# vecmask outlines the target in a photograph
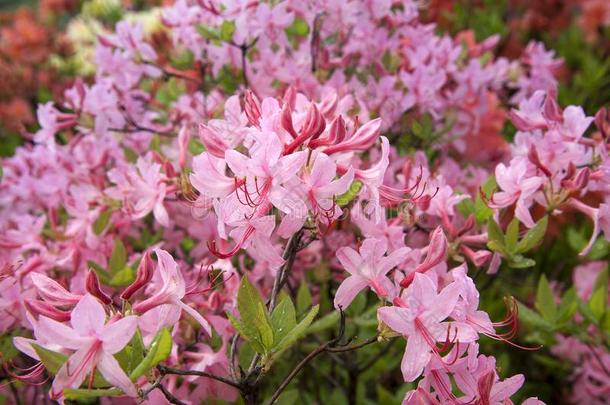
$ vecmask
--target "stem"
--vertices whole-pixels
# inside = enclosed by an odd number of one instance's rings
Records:
[[[233,380],[203,371],[187,370],[180,370],[160,365],[156,367],[161,373],[165,375],[169,374],[187,376],[198,376],[210,378],[226,384],[231,386],[241,391],[242,386]]]
[[[241,59],[242,71],[245,89],[249,88],[249,85],[247,73],[247,61],[246,56],[248,48],[248,46],[244,43],[239,47],[241,51]]]
[[[177,398],[172,394],[162,385],[158,385],[157,387],[163,394],[167,400],[169,402],[176,405],[188,405],[184,402],[183,402]]]
[[[287,275],[291,270],[298,251],[301,238],[303,234],[303,228],[291,237],[285,249],[283,256],[285,262],[280,269],[274,283],[268,307],[270,313],[273,310],[276,304],[278,294],[287,278]]]

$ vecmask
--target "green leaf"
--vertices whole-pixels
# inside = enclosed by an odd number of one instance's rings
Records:
[[[517,245],[515,252],[518,253],[523,253],[528,251],[532,249],[541,242],[545,235],[548,223],[548,216],[545,216],[537,222],[534,227],[529,230],[528,231],[523,238]]]
[[[67,361],[68,357],[64,354],[52,351],[45,348],[34,343],[31,344],[44,366],[48,373],[55,375],[59,370],[63,364]]]
[[[560,324],[568,322],[573,316],[576,312],[578,308],[578,304],[579,300],[575,287],[571,287],[570,289],[565,292],[561,301],[559,305],[558,310],[557,323]]]
[[[227,312],[227,316],[230,322],[233,326],[238,332],[251,346],[256,352],[261,354],[265,352],[265,349],[262,344],[258,331],[254,328],[250,328],[245,324],[236,318],[231,314]]]
[[[358,180],[354,180],[347,191],[341,195],[336,198],[336,204],[341,207],[345,207],[357,196],[360,191],[362,187],[362,183]]]
[[[606,311],[606,306],[607,298],[606,300],[607,292],[607,287],[598,287],[593,293],[588,303],[588,306],[593,316],[597,322],[601,321]]]
[[[100,235],[103,233],[107,226],[112,212],[110,208],[105,208],[100,214],[96,220],[93,225],[93,230],[96,235]]]
[[[123,287],[131,284],[135,279],[135,270],[129,266],[125,266],[122,270],[117,272],[112,276],[108,282],[108,285],[115,287]]]
[[[505,247],[506,243],[504,235],[499,225],[493,219],[489,219],[487,223],[488,242],[488,246],[491,244],[494,248],[491,247],[489,248],[495,251],[506,252]]]
[[[93,261],[87,261],[87,264],[89,268],[93,269],[100,280],[103,284],[108,285],[110,280],[110,277],[108,273],[102,266],[97,263]]]
[[[101,397],[109,397],[118,396],[123,394],[122,390],[116,388],[108,389],[68,389],[63,389],[63,394],[66,399],[76,401],[87,401]]]
[[[305,20],[299,17],[296,17],[291,25],[285,29],[286,33],[290,36],[291,35],[303,37],[307,36],[309,33],[309,26]]]
[[[552,324],[544,318],[537,313],[526,306],[519,302],[518,301],[519,315],[520,320],[536,329],[540,329],[546,332],[552,332],[554,328]]]
[[[308,333],[317,333],[331,328],[335,326],[339,322],[340,318],[340,313],[337,311],[332,311],[319,319],[315,322],[311,324],[311,325],[308,329]]]
[[[518,218],[514,217],[509,224],[507,228],[505,239],[505,244],[507,252],[513,252],[517,244],[519,233],[519,227],[520,223]]]
[[[490,219],[493,215],[493,210],[487,206],[481,197],[480,193],[476,194],[474,207],[475,211],[475,218],[478,223],[482,223]],[[483,185],[481,189],[485,196],[489,199],[493,193],[496,187],[496,181],[494,176],[490,176]]]
[[[127,262],[127,253],[124,244],[119,238],[115,238],[114,245],[109,263],[109,270],[113,275],[120,271],[124,269]]]
[[[297,292],[296,304],[297,314],[303,314],[311,306],[312,302],[312,298],[310,290],[306,281],[304,279],[301,283]]]
[[[59,370],[68,359],[68,357],[62,353],[54,352],[34,343],[31,344],[31,345],[39,357],[45,368],[49,374],[56,375]],[[96,371],[93,382],[93,387],[104,387],[110,385],[101,375],[98,370]]]
[[[296,315],[294,305],[289,297],[284,297],[273,311],[271,315],[271,324],[273,328],[273,342],[280,342],[296,325]]]
[[[138,365],[130,374],[130,378],[133,382],[138,378],[146,373],[158,364],[169,357],[172,347],[172,339],[171,334],[168,328],[162,328],[155,337],[152,342],[145,357],[143,359]]]
[[[230,42],[236,29],[236,26],[234,21],[226,20],[224,20],[220,28],[220,39],[226,42]]]
[[[285,337],[274,346],[274,352],[278,354],[282,352],[287,349],[308,332],[308,329],[319,310],[319,305],[315,305],[309,312],[302,321],[297,324]]]
[[[550,322],[555,322],[557,315],[557,308],[552,291],[547,280],[545,275],[543,274],[540,279],[538,285],[535,305],[538,310],[545,319]]]
[[[260,342],[265,349],[271,348],[273,344],[273,331],[271,327],[269,316],[266,307],[261,298],[259,293],[256,289],[250,282],[247,276],[243,276],[241,281],[237,297],[238,305],[241,321],[249,330],[255,330],[259,333]]]
[[[221,40],[221,36],[219,31],[218,30],[208,26],[204,25],[196,25],[196,29],[200,35],[207,39],[214,41],[219,41]]]
[[[510,267],[519,269],[522,268],[527,268],[535,266],[536,262],[532,259],[524,257],[521,255],[512,255],[509,259],[508,264]]]

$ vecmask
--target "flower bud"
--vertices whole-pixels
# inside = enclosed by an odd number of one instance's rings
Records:
[[[154,266],[150,253],[146,251],[143,256],[138,267],[137,271],[136,280],[126,288],[123,292],[120,297],[125,300],[129,300],[137,291],[148,283],[152,279]]]
[[[102,291],[97,275],[94,270],[90,269],[87,276],[86,281],[86,291],[90,294],[98,299],[107,306],[113,301],[110,297]]]
[[[54,306],[46,302],[38,300],[33,300],[27,299],[23,301],[26,308],[31,314],[36,315],[42,315],[55,320],[59,322],[68,322],[71,318],[71,313],[67,311],[63,311],[58,309]]]
[[[260,127],[261,110],[261,106],[259,101],[255,94],[251,90],[247,90],[245,96],[244,110],[247,117],[249,123],[253,126]]]

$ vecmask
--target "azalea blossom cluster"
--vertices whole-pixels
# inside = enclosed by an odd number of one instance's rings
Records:
[[[543,240],[548,220],[572,211],[589,217],[594,224],[591,239],[582,252],[587,254],[602,232],[610,239],[610,182],[607,157],[610,120],[606,109],[589,118],[579,106],[560,107],[556,101],[554,72],[560,62],[539,43],[530,44],[520,62],[492,56],[498,37],[467,45],[419,21],[416,1],[178,1],[162,10],[159,23],[172,42],[168,49],[157,46],[141,24],[120,21],[115,32],[100,35],[95,51],[96,77],[90,84],[78,79],[61,100],[38,106],[39,129],[13,157],[2,160],[0,191],[0,276],[1,330],[27,358],[14,355],[7,370],[10,385],[21,380],[17,394],[33,402],[47,395],[58,401],[94,396],[124,396],[158,403],[217,399],[257,403],[262,378],[279,356],[305,334],[312,318],[300,332],[288,294],[307,283],[310,270],[324,268],[342,333],[345,328],[344,314],[358,296],[369,292],[377,298],[375,342],[407,341],[400,368],[403,382],[413,383],[403,403],[507,403],[524,383],[523,374],[501,379],[493,353],[478,353],[481,336],[514,346],[519,313],[514,299],[506,299],[507,317],[495,321],[480,305],[474,274],[497,274],[502,264],[527,268],[532,262],[523,256]],[[609,386],[610,375],[597,372],[594,390],[586,378],[575,378],[575,396],[581,400],[600,397],[598,386]],[[510,145],[499,134],[508,116],[518,131]],[[186,52],[193,58],[188,68],[180,70],[172,60]],[[250,367],[240,365],[237,351],[251,350]],[[321,302],[324,291],[313,284],[307,294]],[[321,348],[338,350],[333,340]],[[542,403],[531,397],[524,404]]]

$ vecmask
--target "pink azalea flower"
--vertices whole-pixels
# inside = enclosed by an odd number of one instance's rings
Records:
[[[494,208],[500,208],[509,206],[516,202],[515,210],[515,214],[520,221],[528,227],[534,227],[534,222],[528,209],[532,203],[533,196],[543,183],[542,177],[528,175],[527,170],[527,163],[524,159],[516,158],[511,161],[508,167],[501,163],[495,169],[496,181],[502,191],[494,193],[491,199],[490,206]]]
[[[401,364],[401,368],[405,381],[414,381],[421,373],[430,360],[433,353],[438,355],[437,342],[446,342],[448,335],[457,342],[468,343],[475,341],[479,335],[467,324],[455,321],[445,321],[456,307],[460,293],[460,286],[455,283],[450,284],[439,293],[431,278],[424,274],[416,273],[413,282],[409,288],[404,291],[400,299],[394,301],[402,306],[381,307],[378,311],[378,318],[395,331],[408,338],[405,353]]]
[[[386,257],[387,246],[385,242],[381,240],[371,238],[364,241],[358,252],[349,247],[340,248],[337,252],[337,257],[350,276],[345,279],[337,290],[334,301],[335,308],[346,308],[360,291],[367,287],[371,289],[382,298],[391,299],[395,296],[395,287],[392,281],[387,277],[387,273],[404,260],[409,252],[409,248],[399,248]]]
[[[186,292],[186,288],[184,279],[178,267],[178,265],[173,258],[167,251],[159,249],[154,250],[158,260],[158,268],[161,279],[159,288],[154,295],[143,301],[139,302],[133,306],[134,311],[142,314],[158,306],[166,304],[178,307],[186,312],[199,322],[203,329],[211,336],[211,328],[208,322],[193,308],[183,302]]]
[[[44,336],[47,342],[61,346],[74,352],[59,370],[53,382],[51,397],[60,398],[64,389],[80,387],[86,376],[97,369],[108,382],[121,389],[128,395],[133,397],[137,396],[136,388],[122,369],[113,355],[123,349],[131,339],[137,327],[137,317],[130,316],[117,320],[111,320],[107,323],[104,307],[93,297],[87,294],[79,302],[72,311],[70,326],[42,316],[38,319],[37,334]]]

